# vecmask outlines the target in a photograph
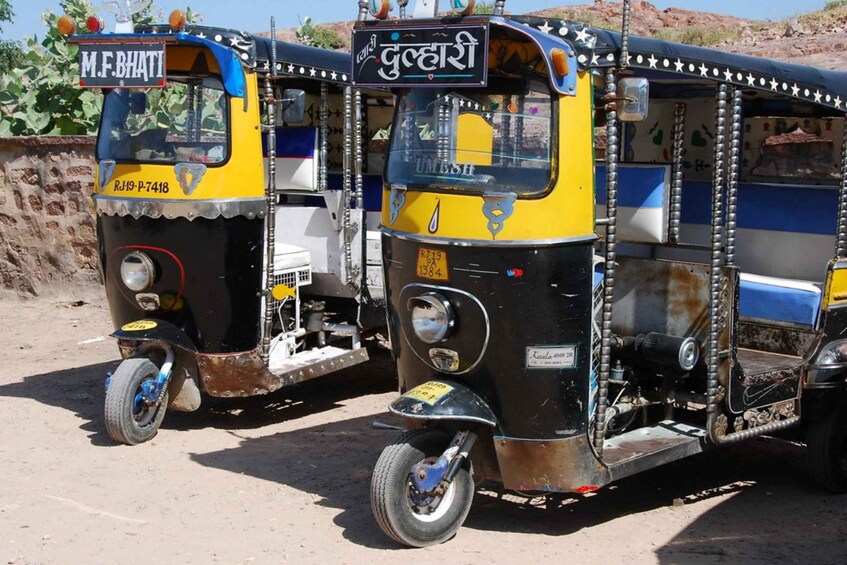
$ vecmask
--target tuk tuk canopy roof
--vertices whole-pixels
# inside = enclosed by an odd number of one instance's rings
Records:
[[[847,110],[847,72],[832,71],[756,57],[638,36],[629,36],[628,67],[675,75],[681,78],[716,81],[750,89],[755,89],[832,108],[843,112]],[[514,28],[532,36],[542,33],[565,41],[574,48],[580,70],[618,66],[621,47],[621,33],[564,20],[526,16],[512,16],[507,18],[491,18],[492,23]]]
[[[139,34],[157,34],[175,36],[178,41],[205,45],[211,49],[220,63],[222,58],[219,53],[222,48],[235,55],[224,59],[235,59],[244,67],[253,68],[260,72],[269,72],[273,41],[269,38],[236,30],[202,26],[189,26],[175,35],[168,26],[150,26],[138,29]],[[281,41],[276,41],[277,61],[277,72],[282,75],[295,76],[337,83],[350,83],[351,55],[347,53],[329,50]],[[222,63],[222,70],[226,71]]]

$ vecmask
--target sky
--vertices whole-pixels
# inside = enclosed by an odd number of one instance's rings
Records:
[[[278,0],[274,2],[266,0],[154,0],[154,5],[166,15],[172,10],[188,6],[204,15],[203,25],[226,27],[253,32],[269,30],[270,16],[275,16],[277,27],[295,27],[305,16],[310,16],[315,24],[354,19],[357,13],[357,0]],[[651,0],[657,8],[676,7],[721,13],[746,18],[768,20],[781,20],[802,13],[822,8],[827,0],[673,0],[669,1]],[[14,24],[2,23],[3,32],[0,36],[4,39],[22,40],[35,34],[42,38],[44,28],[39,19],[41,13],[48,10],[58,13],[60,9],[58,0],[10,0],[15,15]],[[592,0],[507,0],[505,8],[513,14],[553,7],[588,3]],[[108,30],[114,27],[114,16],[101,9]],[[102,0],[92,0],[95,7],[102,7]],[[448,4],[448,0],[441,0],[442,8]],[[415,0],[409,0],[410,13]]]

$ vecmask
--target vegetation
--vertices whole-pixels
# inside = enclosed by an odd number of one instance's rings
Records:
[[[19,43],[11,40],[0,40],[0,76],[4,75],[10,70],[22,62],[23,52]],[[0,0],[0,34],[3,30],[2,23],[6,22],[11,23],[13,22],[14,13],[8,0]]]
[[[473,14],[494,14],[495,1],[482,0],[475,3],[473,10]]]
[[[567,9],[555,11],[548,15],[550,19],[560,19],[578,22],[594,27],[610,29],[615,29],[621,26],[618,18],[611,20],[604,17],[591,11],[583,10],[576,8],[574,9]]]
[[[823,9],[821,10],[800,15],[796,19],[802,25],[811,27],[811,28],[843,26],[847,23],[847,0],[830,0],[825,5]]]
[[[698,46],[713,46],[724,42],[737,40],[741,34],[740,29],[736,28],[706,27],[684,27],[680,28],[672,28],[658,29],[653,33],[654,37],[664,40]]]
[[[82,135],[95,133],[99,120],[101,93],[97,90],[82,89],[79,85],[78,48],[68,43],[56,28],[58,16],[47,11],[41,18],[47,29],[43,40],[39,43],[34,37],[26,40],[20,58],[9,71],[0,75],[0,135]],[[61,10],[76,21],[78,33],[85,33],[85,20],[99,10],[92,5],[92,0],[60,0]],[[137,25],[153,22],[155,10],[152,2],[134,18]],[[195,23],[203,17],[188,8],[187,16],[188,23]],[[0,0],[0,9],[5,1]]]
[[[345,46],[346,44],[343,38],[337,32],[330,28],[313,25],[311,18],[307,16],[296,30],[296,34],[297,40],[300,44],[328,49],[337,49]]]

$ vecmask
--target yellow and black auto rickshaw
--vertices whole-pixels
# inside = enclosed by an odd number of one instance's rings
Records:
[[[105,288],[120,350],[125,360],[108,379],[104,418],[111,438],[129,445],[147,441],[156,434],[167,408],[184,411],[197,410],[203,395],[233,397],[263,394],[368,360],[361,332],[384,324],[377,225],[381,182],[379,175],[368,174],[369,157],[363,135],[389,124],[392,101],[383,94],[350,89],[350,54],[281,42],[239,31],[186,25],[184,14],[176,10],[167,24],[135,30],[124,28],[123,33],[104,33],[99,18],[89,18],[90,33],[71,36],[80,53],[80,85],[103,90],[103,108],[96,149],[97,175],[93,200]]]
[[[385,448],[375,466],[371,489],[372,508],[380,528],[399,543],[421,547],[453,537],[470,510],[475,484],[489,481],[503,488],[549,497],[590,492],[621,478],[715,447],[794,427],[804,430],[813,477],[833,491],[847,491],[847,342],[844,338],[847,297],[847,74],[782,63],[648,38],[628,37],[629,2],[625,2],[622,34],[560,19],[503,15],[504,2],[497,1],[494,16],[467,16],[474,2],[455,0],[459,12],[443,17],[389,19],[378,1],[372,12],[382,19],[358,22],[353,33],[354,85],[391,88],[398,97],[384,178],[382,240],[389,331],[402,394],[389,409],[406,420],[409,429]]]

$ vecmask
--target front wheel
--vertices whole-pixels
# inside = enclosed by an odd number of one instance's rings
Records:
[[[146,382],[156,380],[159,370],[153,362],[145,358],[131,358],[123,361],[112,376],[106,393],[105,408],[105,421],[108,434],[115,441],[129,445],[134,445],[148,441],[155,436],[164,417],[168,400],[167,391],[159,405],[148,405],[144,399],[143,388]]]
[[[807,456],[810,473],[815,481],[828,490],[839,493],[847,492],[847,401],[840,401],[831,406],[825,417],[811,422],[807,434]]]
[[[414,486],[411,476],[412,466],[421,463],[433,464],[450,444],[450,437],[440,431],[428,430],[414,430],[402,434],[384,449],[375,466],[371,486],[371,502],[374,515],[381,529],[394,540],[413,547],[423,547],[444,542],[454,536],[464,521],[470,509],[474,492],[474,484],[470,473],[463,465],[443,495],[429,495],[419,492]]]

